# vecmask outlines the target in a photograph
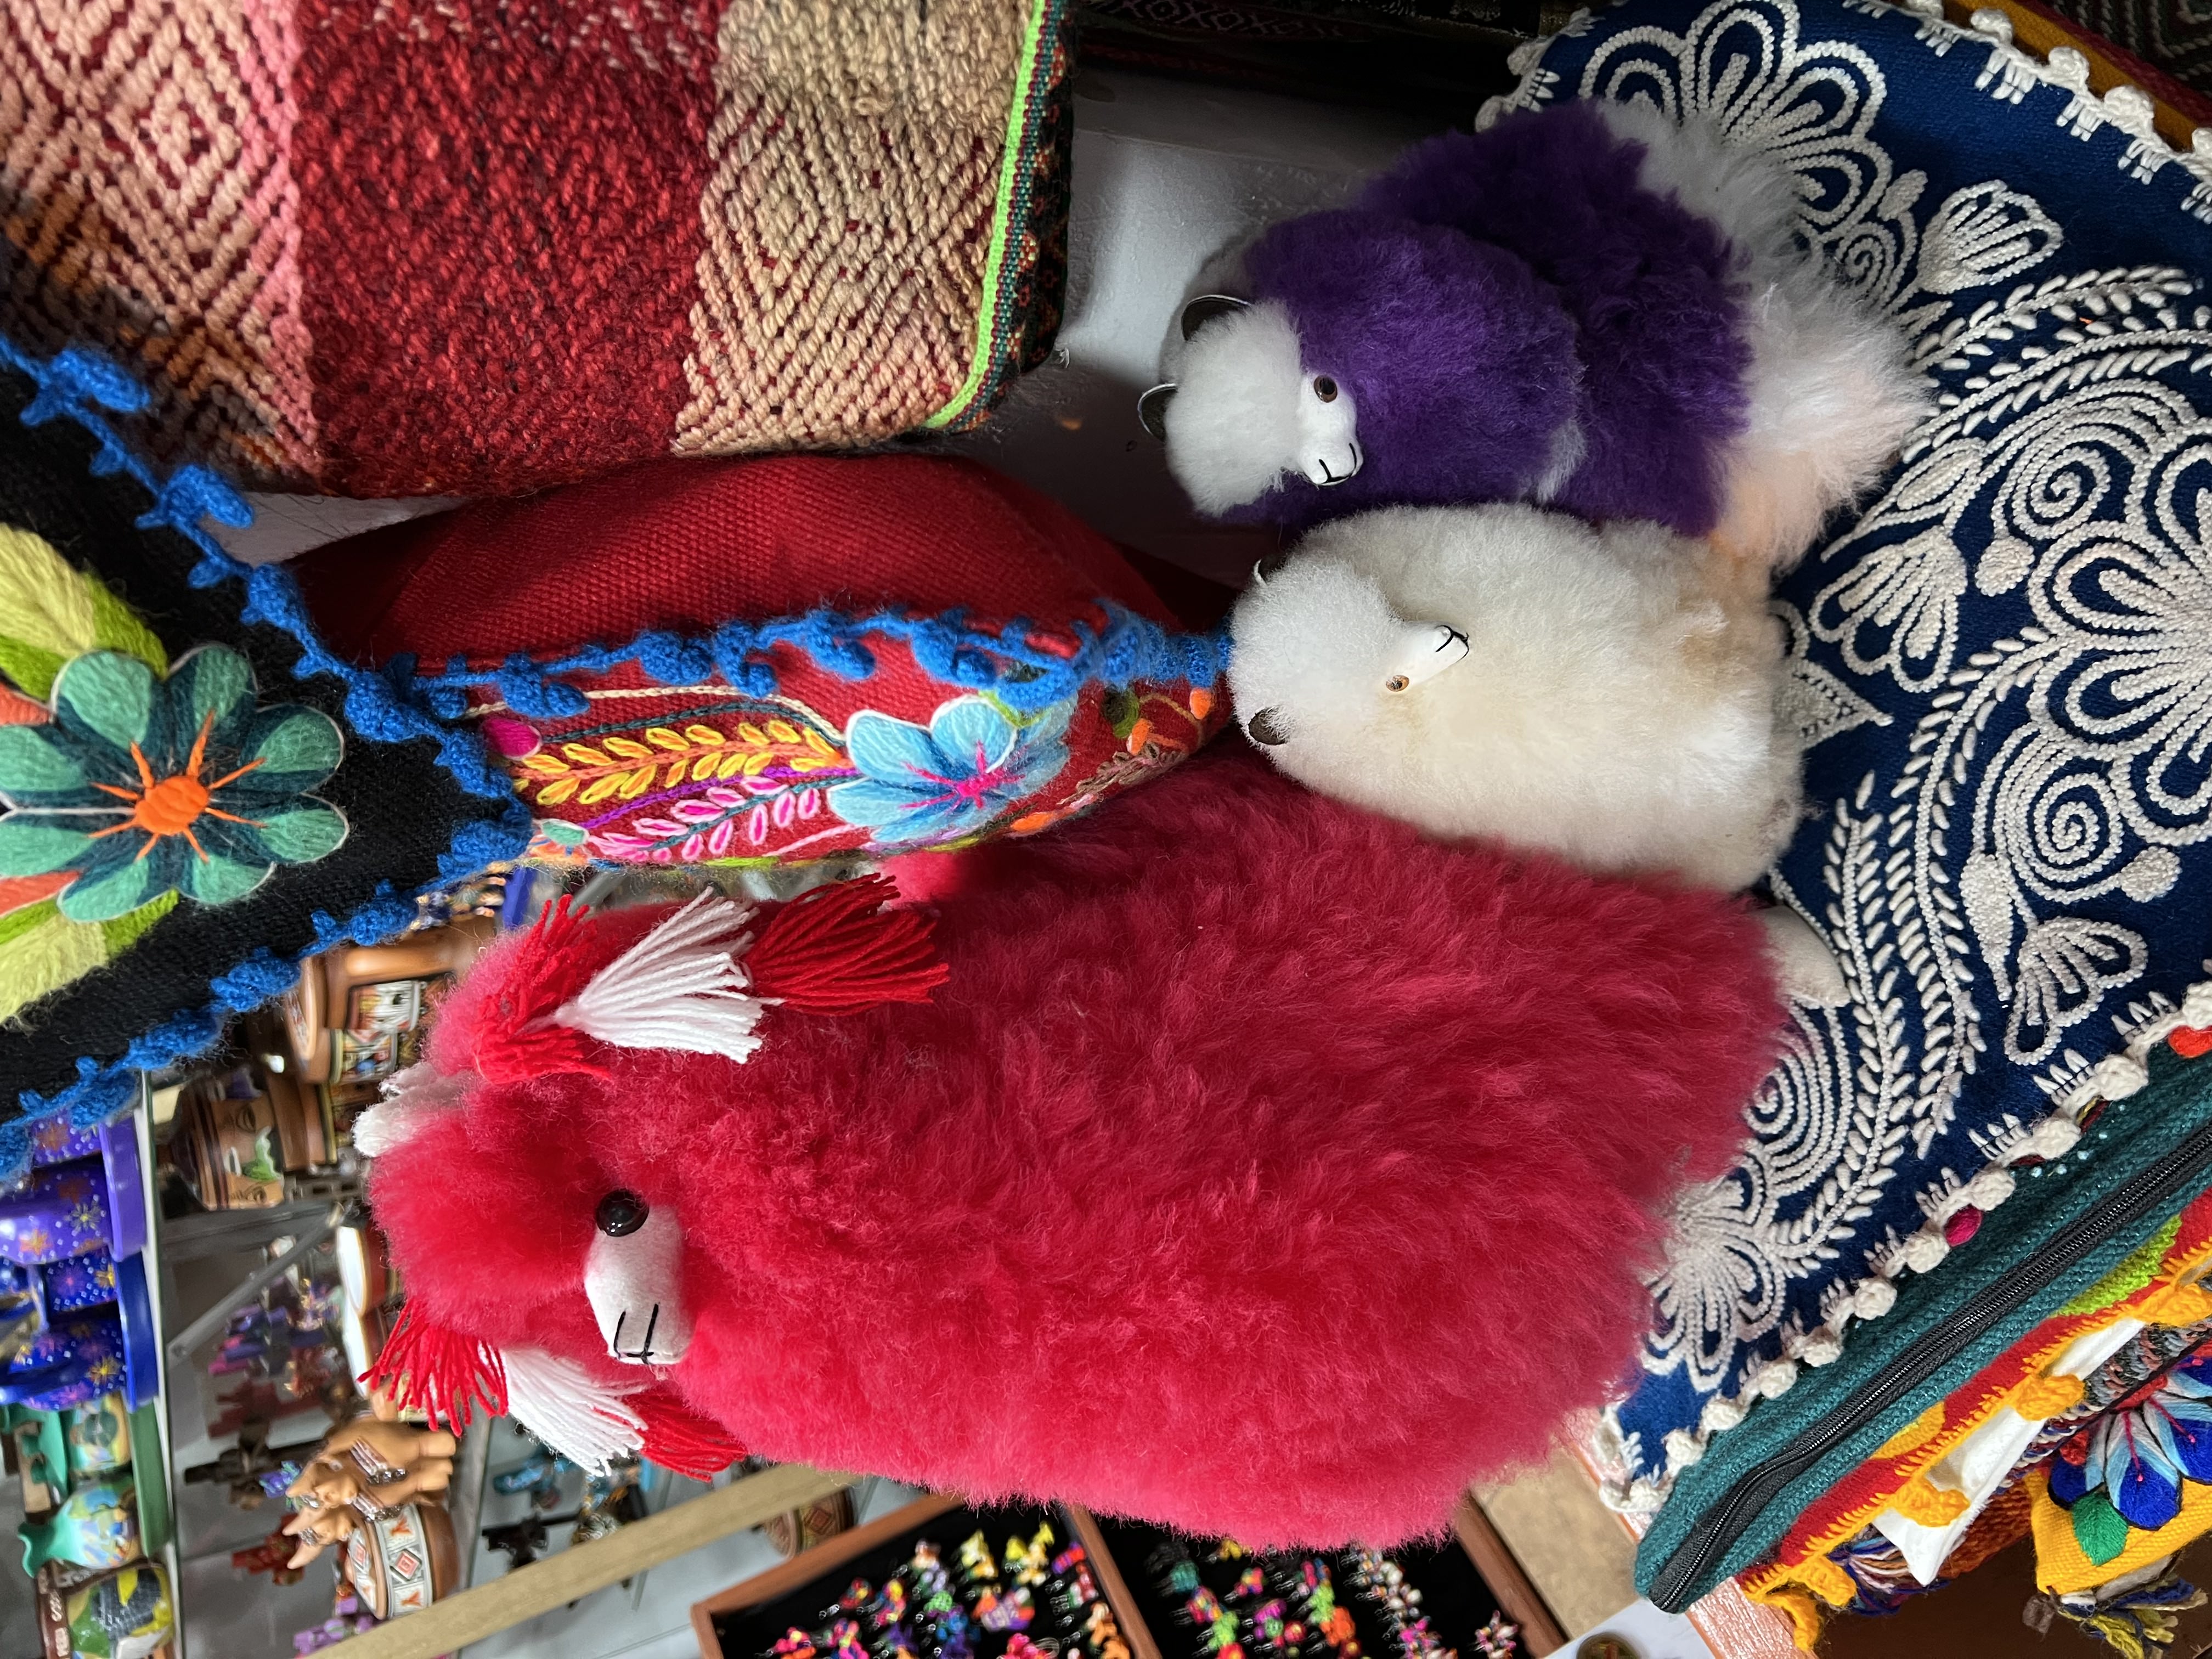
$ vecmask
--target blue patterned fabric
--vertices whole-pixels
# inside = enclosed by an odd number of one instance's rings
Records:
[[[1820,808],[1780,864],[1774,887],[1832,943],[1851,984],[1847,1008],[1798,1011],[1788,1054],[1754,1106],[1756,1139],[1734,1174],[1685,1198],[1636,1392],[1617,1414],[1635,1502],[1662,1495],[1668,1448],[1790,1380],[1792,1364],[1827,1360],[1908,1267],[1930,1271],[1973,1221],[1959,1205],[2002,1201],[2032,1132],[2146,1020],[2172,1011],[2206,970],[2212,921],[2212,434],[2211,161],[2176,155],[2151,131],[2147,101],[2083,92],[2068,58],[2047,66],[2000,39],[1886,4],[1797,0],[1630,0],[1576,22],[1533,55],[1513,105],[1591,95],[1698,113],[1783,159],[1802,179],[1801,233],[1840,273],[1899,322],[1940,404],[1881,490],[1781,584],[1797,714],[1808,738],[1808,799]]]

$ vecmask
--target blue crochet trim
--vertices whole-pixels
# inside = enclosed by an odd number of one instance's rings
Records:
[[[905,643],[920,668],[938,681],[973,690],[989,690],[1015,711],[1031,714],[1073,697],[1093,681],[1120,688],[1141,681],[1210,686],[1226,671],[1230,646],[1226,625],[1204,634],[1174,633],[1109,601],[1101,601],[1109,620],[1102,631],[1079,622],[1070,627],[1078,644],[1073,654],[1060,654],[1029,642],[1036,625],[1018,618],[995,632],[968,623],[962,611],[919,617],[887,611],[859,618],[827,608],[770,622],[731,622],[701,637],[653,630],[621,647],[587,647],[542,663],[516,653],[494,668],[474,670],[449,660],[440,672],[420,673],[412,658],[396,657],[384,671],[392,688],[445,720],[462,719],[470,687],[492,684],[508,708],[526,718],[555,720],[582,715],[591,706],[582,692],[560,678],[576,674],[601,675],[632,661],[651,679],[665,685],[698,685],[715,675],[749,696],[771,696],[780,684],[769,654],[778,646],[796,648],[824,670],[848,681],[866,680],[876,672],[877,659],[862,641],[869,637]]]
[[[386,743],[428,738],[436,743],[439,760],[467,793],[507,804],[498,821],[461,825],[439,861],[441,885],[520,855],[531,837],[532,815],[471,732],[448,726],[404,698],[386,678],[333,657],[317,637],[296,582],[281,566],[250,567],[229,556],[201,526],[203,518],[241,529],[252,521],[252,509],[239,494],[211,471],[197,465],[180,466],[164,478],[126,447],[107,417],[143,410],[149,398],[130,375],[106,358],[72,347],[48,359],[33,358],[0,337],[0,362],[31,378],[38,391],[20,417],[31,427],[60,417],[72,421],[98,441],[91,471],[99,477],[125,473],[150,494],[154,504],[135,521],[141,529],[168,528],[187,538],[202,556],[187,578],[197,588],[240,580],[246,588],[241,621],[277,625],[300,643],[295,678],[334,676],[344,683],[347,719],[366,738]],[[312,912],[314,941],[299,957],[286,961],[264,945],[210,983],[215,1000],[201,1010],[179,1013],[141,1035],[117,1060],[76,1060],[77,1080],[50,1097],[27,1091],[18,1097],[24,1115],[0,1125],[0,1182],[17,1178],[28,1169],[32,1138],[40,1121],[65,1112],[73,1127],[91,1127],[131,1107],[140,1073],[164,1069],[212,1046],[229,1017],[257,1007],[294,985],[304,958],[352,942],[374,942],[404,930],[416,918],[416,906],[384,883],[371,900],[344,918]]]

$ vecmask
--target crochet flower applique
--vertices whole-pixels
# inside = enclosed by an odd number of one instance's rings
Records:
[[[311,793],[337,769],[343,747],[338,726],[320,711],[300,705],[258,705],[251,664],[229,647],[210,644],[184,655],[163,675],[141,656],[100,649],[70,659],[52,678],[50,715],[0,726],[0,798],[9,810],[0,819],[0,881],[50,884],[60,915],[78,923],[112,921],[174,893],[208,905],[228,902],[253,891],[277,864],[309,864],[335,851],[348,833],[344,816]]]

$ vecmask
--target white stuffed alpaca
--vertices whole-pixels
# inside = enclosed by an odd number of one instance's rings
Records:
[[[1784,641],[1766,606],[1763,569],[1649,522],[1598,527],[1523,504],[1471,507],[1393,507],[1334,521],[1310,532],[1287,558],[1257,573],[1233,612],[1230,684],[1243,729],[1285,772],[1318,791],[1403,820],[1440,837],[1484,837],[1545,850],[1601,873],[1676,873],[1696,884],[1736,890],[1764,872],[1800,821],[1800,750],[1776,716]]]

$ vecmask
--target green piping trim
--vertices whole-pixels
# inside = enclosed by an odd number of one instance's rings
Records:
[[[983,301],[978,314],[975,343],[967,377],[949,402],[922,422],[924,429],[942,429],[968,412],[988,378],[1008,297],[1006,268],[1017,206],[1025,214],[1029,193],[1016,189],[1021,172],[1033,159],[1031,147],[1041,112],[1034,106],[1035,84],[1045,42],[1057,33],[1066,0],[1037,0],[1025,28],[1016,86],[1006,126],[991,236],[982,283]]]

